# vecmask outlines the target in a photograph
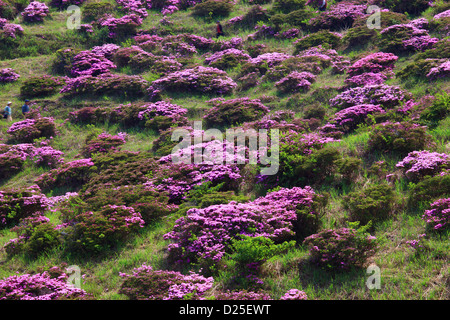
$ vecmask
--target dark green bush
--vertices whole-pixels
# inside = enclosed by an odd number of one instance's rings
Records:
[[[370,133],[368,144],[368,152],[396,153],[396,154],[405,156],[411,151],[427,149],[433,144],[432,136],[427,132],[426,127],[420,126],[416,124],[408,122],[399,122],[395,123],[389,122],[375,125]]]
[[[349,181],[354,180],[354,178],[358,175],[360,167],[363,161],[361,159],[353,157],[346,157],[336,161],[337,168],[337,172],[343,175],[344,179],[348,180]]]
[[[113,13],[114,8],[112,4],[108,2],[104,1],[99,1],[101,2],[88,2],[83,5],[83,13],[82,17],[85,22],[89,22],[97,20],[102,16],[105,14],[109,13]]]
[[[64,84],[64,80],[61,78],[46,75],[42,76],[34,76],[23,81],[20,89],[20,93],[22,97],[32,98],[37,97],[43,97],[55,94],[61,89]]]
[[[370,29],[365,26],[360,26],[356,27],[350,28],[342,40],[343,42],[348,44],[349,46],[364,45],[368,43],[377,37],[377,33],[374,29]]]
[[[60,49],[56,51],[56,55],[55,58],[52,63],[52,70],[57,74],[62,75],[71,76],[71,72],[70,71],[72,67],[73,57],[83,50],[79,49],[71,48],[63,48],[65,49]]]
[[[439,175],[433,177],[429,177],[423,180],[416,184],[412,184],[409,189],[408,202],[409,208],[416,209],[422,206],[428,207],[430,203],[441,198],[445,198],[450,197],[450,175],[448,174],[443,176]]]
[[[231,12],[233,8],[233,4],[225,1],[205,0],[207,1],[196,4],[193,8],[192,14],[196,16],[207,17],[211,16],[212,17],[224,17],[228,16]]]
[[[421,113],[420,118],[421,119],[431,123],[432,125],[436,125],[439,121],[447,117],[450,113],[450,95],[444,91],[442,93],[436,94],[435,99],[430,107],[426,109]]]
[[[293,54],[298,54],[300,51],[308,49],[315,46],[321,45],[325,47],[330,47],[334,49],[338,47],[341,43],[341,38],[337,35],[329,31],[325,30],[321,30],[321,31],[314,33],[308,35],[296,41],[295,46],[295,53]]]
[[[429,7],[429,1],[425,0],[377,0],[372,3],[384,8],[386,8],[396,12],[402,13],[406,12],[410,14],[417,15]]]
[[[274,12],[279,12],[287,14],[295,10],[299,10],[304,8],[307,1],[303,0],[274,0],[272,8]]]
[[[363,224],[366,224],[370,221],[374,222],[382,221],[393,215],[393,214],[399,203],[399,201],[392,187],[386,184],[375,184],[354,192],[352,192],[344,196],[342,202],[344,207],[348,212],[350,221],[359,221]]]

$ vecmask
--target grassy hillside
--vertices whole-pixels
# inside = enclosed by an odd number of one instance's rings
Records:
[[[292,288],[303,292],[309,300],[373,299],[450,300],[450,174],[449,4],[440,0],[429,6],[428,1],[328,1],[327,10],[322,12],[300,0],[214,1],[176,2],[172,13],[169,1],[135,1],[89,0],[62,4],[45,2],[49,9],[40,22],[21,16],[29,2],[8,0],[0,8],[0,106],[12,101],[12,122],[0,121],[0,279],[0,298],[21,299],[21,294],[10,294],[7,288],[15,288],[14,275],[37,274],[67,280],[67,266],[76,265],[82,273],[81,293],[53,294],[51,298],[80,298],[118,300],[153,298],[216,299],[282,298]],[[202,121],[202,129],[279,129],[280,137],[279,169],[274,175],[260,176],[264,164],[183,165],[158,160],[169,155],[176,143],[169,140],[172,132],[179,127],[193,133],[194,121]],[[368,3],[381,7],[380,28],[369,29],[366,24]],[[68,30],[69,3],[80,6],[82,29]],[[368,289],[368,267],[376,265],[380,269],[381,288]],[[2,71],[9,68],[20,77],[10,82],[2,79]],[[33,290],[30,283],[27,295],[33,298],[53,291]],[[31,111],[25,116],[20,112],[25,99],[31,100]],[[13,38],[6,30],[10,24],[22,26]],[[216,20],[221,22],[225,35],[216,38]],[[181,283],[191,283],[191,289],[173,289]]]

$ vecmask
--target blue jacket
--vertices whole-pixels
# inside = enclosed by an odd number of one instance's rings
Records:
[[[8,106],[6,106],[4,110],[5,111],[7,115],[11,115],[11,108]]]
[[[22,106],[22,113],[30,112],[29,111],[29,106],[25,104]]]

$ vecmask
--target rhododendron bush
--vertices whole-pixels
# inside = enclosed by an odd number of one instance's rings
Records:
[[[296,208],[311,208],[316,193],[310,187],[300,188],[296,187],[291,189],[282,189],[268,194],[264,197],[258,198],[252,202],[244,203],[231,202],[223,205],[215,205],[202,209],[189,209],[187,215],[177,220],[173,230],[164,236],[175,242],[169,245],[169,251],[174,260],[193,261],[206,259],[214,261],[220,261],[230,245],[231,240],[239,235],[260,236],[267,237],[277,242],[281,242],[293,238],[296,231],[295,224],[297,220]],[[315,215],[319,213],[312,211],[308,214]]]
[[[33,1],[29,3],[29,4],[24,10],[21,14],[26,22],[39,22],[43,21],[43,18],[47,16],[49,12],[49,8],[47,7],[45,3],[40,2],[36,1]]]
[[[20,75],[16,73],[14,69],[10,68],[3,68],[5,69],[0,69],[0,83],[8,83],[17,81],[19,79]]]
[[[444,231],[448,229],[450,225],[450,198],[446,198],[444,199],[440,199],[436,201],[431,204],[431,209],[426,210],[422,218],[426,221],[427,227],[432,230],[439,231]]]
[[[43,117],[36,119],[28,119],[14,123],[7,131],[14,141],[25,143],[33,142],[33,140],[43,137],[48,138],[54,137],[56,134],[56,126],[53,118],[47,117]]]

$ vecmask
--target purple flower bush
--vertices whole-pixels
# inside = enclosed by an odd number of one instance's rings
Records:
[[[71,74],[73,77],[86,76],[97,76],[101,74],[108,73],[111,71],[109,70],[116,68],[113,62],[112,62],[103,55],[97,54],[90,51],[82,51],[73,57],[72,63]]]
[[[167,91],[172,92],[192,92],[209,94],[224,95],[230,94],[237,85],[227,74],[226,72],[216,68],[199,66],[192,69],[187,69],[171,73],[157,80],[153,81],[148,91],[151,97],[152,97],[159,93]]]
[[[27,119],[17,122],[13,123],[7,131],[13,140],[20,143],[30,143],[34,140],[42,137],[49,138],[56,136],[56,126],[53,118],[49,117],[42,117],[37,119]]]
[[[36,178],[35,183],[41,188],[45,190],[49,190],[59,186],[67,186],[65,185],[77,186],[82,184],[87,181],[89,174],[89,168],[94,165],[90,158],[82,159],[76,160],[62,164],[57,168],[51,170],[47,172]]]
[[[167,129],[167,127],[175,125],[180,126],[187,124],[187,119],[186,114],[188,110],[177,105],[168,102],[162,101],[157,102],[153,103],[142,106],[144,110],[138,113],[138,119],[141,120],[146,121],[146,126],[151,128],[155,127],[159,129]],[[165,119],[167,122],[163,123]]]
[[[104,132],[95,137],[88,137],[86,144],[82,148],[80,152],[81,156],[85,158],[89,158],[95,153],[101,153],[114,152],[120,149],[120,145],[121,146],[126,143],[125,137],[119,134],[114,136],[110,134]]]
[[[232,48],[233,49],[228,49],[221,51],[216,52],[210,56],[205,59],[205,63],[211,67],[214,67],[222,70],[234,67],[241,63],[245,62],[251,59],[250,55],[249,55],[241,50],[236,49]]]
[[[184,275],[179,272],[173,271],[155,270],[150,266],[144,265],[134,269],[132,274],[119,273],[124,280],[119,291],[119,292],[126,295],[129,299],[136,300],[182,300],[188,298],[191,300],[203,300],[205,295],[213,286],[214,279],[210,277],[207,278],[198,274],[192,272],[188,275]]]
[[[300,30],[296,28],[291,28],[291,29],[281,32],[282,33],[278,32],[274,35],[276,37],[274,38],[285,39],[291,39],[298,38],[298,37],[300,34]]]
[[[137,28],[143,23],[142,17],[136,14],[132,13],[132,14],[125,15],[119,18],[115,18],[110,15],[99,19],[98,23],[100,27],[104,27],[108,28],[109,32],[109,37],[114,38],[118,36],[122,36],[126,35],[135,34]]]
[[[255,237],[260,236],[267,237],[277,242],[291,239],[295,233],[293,224],[297,218],[295,209],[299,206],[308,209],[313,202],[314,191],[309,187],[302,188],[296,187],[291,189],[282,189],[269,193],[265,196],[248,203],[241,203],[231,202],[227,204],[215,205],[202,209],[193,208],[187,211],[187,215],[177,220],[172,231],[165,235],[165,239],[170,239],[175,243],[169,244],[169,251],[175,260],[179,260],[187,262],[207,259],[216,262],[220,261],[227,250],[232,240],[241,234]],[[316,215],[315,211],[309,214]]]
[[[5,69],[0,69],[0,84],[7,83],[9,83],[17,81],[20,77],[20,75],[16,73],[14,69],[10,68],[3,68]]]
[[[333,121],[340,127],[341,127],[344,132],[348,132],[352,131],[357,128],[357,126],[365,121],[369,114],[384,113],[386,112],[380,105],[364,104],[362,105],[358,105],[344,109],[334,114]]]
[[[444,78],[449,76],[450,74],[450,60],[448,60],[435,67],[431,68],[429,72],[426,75],[427,78],[433,79]]]
[[[6,18],[5,20],[4,18],[5,22],[3,25],[0,20],[0,38],[9,38],[16,39],[18,35],[19,36],[23,35],[24,30],[21,25],[17,24],[13,24],[7,23],[7,22]]]
[[[27,188],[6,190],[0,191],[0,226],[4,227],[11,224],[19,222],[21,219],[35,215],[43,214],[49,207],[49,203],[47,197],[43,194],[38,186],[34,185]]]
[[[401,161],[396,164],[396,167],[402,168],[406,176],[411,180],[417,181],[422,179],[426,176],[432,176],[437,174],[444,169],[450,169],[450,156],[444,153],[430,152],[426,150],[421,151],[415,151],[411,152]]]
[[[118,95],[118,94],[130,96],[142,96],[149,83],[140,76],[132,76],[121,74],[104,73],[97,76],[93,76],[89,75],[85,76],[81,76],[67,80],[66,84],[60,91],[60,93],[70,96],[81,94],[103,95],[105,94]]]
[[[46,17],[49,13],[49,9],[45,3],[40,2],[36,1],[33,1],[29,3],[29,4],[24,10],[21,14],[25,22],[42,22],[44,17]]]
[[[446,18],[450,17],[450,9],[445,11],[444,11],[438,14],[434,15],[433,19],[438,20],[436,19]]]
[[[424,215],[422,217],[426,222],[428,229],[438,231],[443,231],[448,229],[450,225],[450,198],[446,198],[444,199],[440,199],[436,201],[431,204],[431,209],[425,211]]]
[[[347,27],[351,27],[356,19],[362,17],[366,15],[366,11],[367,5],[361,4],[356,4],[352,2],[343,1],[335,4],[329,7],[326,11],[315,17],[309,20],[309,25],[315,30],[323,29],[338,30]]]
[[[275,83],[275,87],[282,93],[286,93],[305,92],[309,90],[312,83],[316,81],[316,76],[309,72],[301,72],[293,71],[279,81]]]
[[[391,108],[396,106],[402,101],[406,99],[407,94],[399,87],[382,84],[380,85],[368,85],[361,87],[350,88],[329,100],[330,106],[342,109],[357,105],[366,104],[379,104],[385,108]]]
[[[395,66],[395,62],[398,60],[398,56],[391,53],[376,52],[358,60],[347,69],[347,75],[350,77],[357,75],[361,75],[369,72],[374,73],[378,73],[387,71],[391,71]]]
[[[96,55],[102,56],[110,60],[120,47],[120,46],[111,43],[107,43],[100,46],[95,46],[90,49],[91,52]]]
[[[368,72],[362,74],[353,76],[346,79],[345,78],[345,83],[350,87],[362,87],[370,85],[382,85],[388,78],[388,76],[383,73],[378,73]]]
[[[306,293],[297,289],[291,289],[285,293],[280,299],[281,300],[307,300],[307,296]]]
[[[71,299],[80,299],[87,298],[88,294],[84,290],[77,288],[72,285],[68,284],[69,275],[62,273],[55,277],[52,276],[47,270],[42,273],[15,275],[0,280],[0,300],[48,300]]]

